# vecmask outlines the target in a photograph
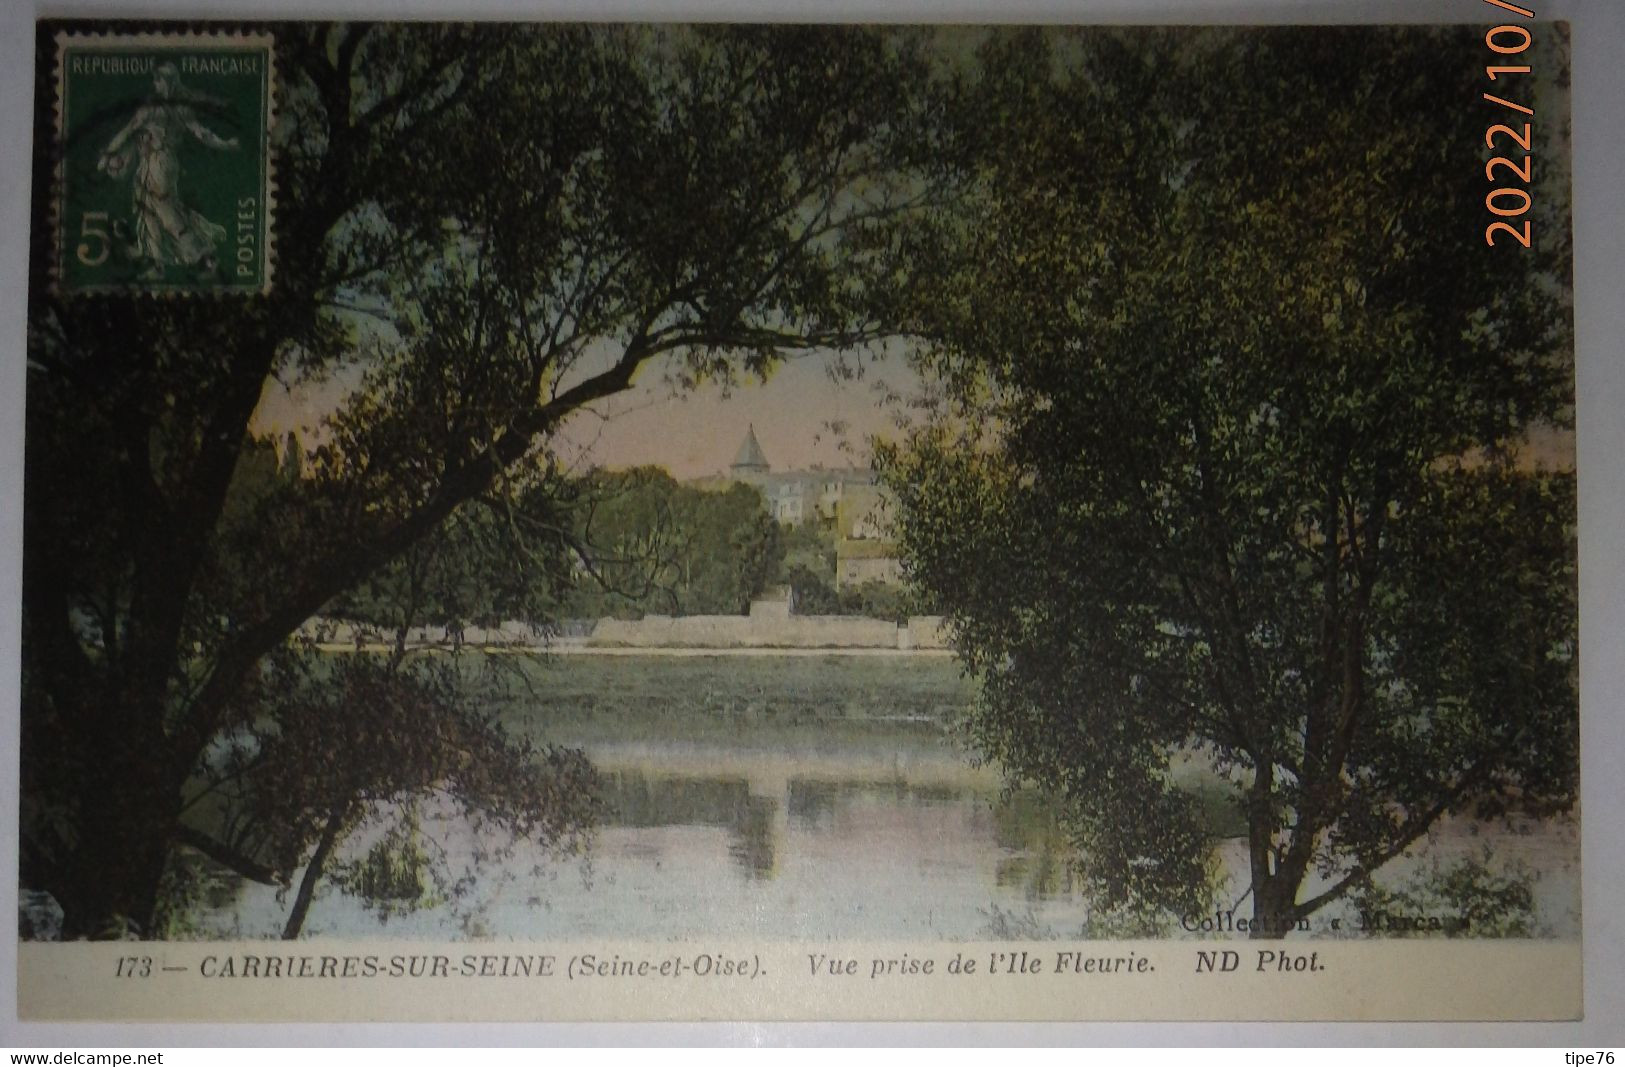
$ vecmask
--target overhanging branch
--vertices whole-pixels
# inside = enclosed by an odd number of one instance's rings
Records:
[[[191,827],[183,825],[177,829],[176,836],[180,842],[195,849],[211,859],[245,878],[258,883],[281,887],[286,880],[279,877],[276,871],[245,856],[221,842]]]

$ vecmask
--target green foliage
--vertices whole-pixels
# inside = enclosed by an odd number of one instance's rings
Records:
[[[920,364],[943,384],[947,403],[901,447],[880,453],[909,573],[948,614],[960,652],[983,686],[972,730],[984,752],[1064,799],[1077,835],[1083,879],[1107,906],[1182,913],[1205,883],[1211,837],[1169,771],[1171,754],[1194,747],[1214,760],[1246,818],[1255,916],[1275,922],[1304,916],[1346,892],[1449,812],[1562,811],[1574,802],[1577,760],[1572,469],[1540,470],[1519,451],[1572,419],[1566,225],[1543,225],[1531,254],[1485,255],[1482,232],[1481,202],[1459,191],[1481,169],[1482,121],[1437,100],[1472,98],[1480,37],[1455,29],[1284,29],[1237,32],[1036,32],[991,37],[951,111],[968,215],[942,213],[914,233],[930,295],[919,303]],[[1567,188],[1548,171],[1534,195],[1564,220]],[[1325,892],[1299,899],[1311,869],[1331,879]]]
[[[836,615],[863,616],[903,623],[912,615],[925,613],[919,596],[915,590],[902,584],[872,580],[837,590],[832,581],[800,564],[788,569],[785,578],[794,593],[796,613],[804,615]]]
[[[525,622],[540,633],[556,618],[577,579],[575,565],[580,549],[568,515],[579,490],[555,476],[532,483],[523,491],[502,496],[492,493],[452,514],[441,525],[328,605],[322,615],[356,621],[378,628],[403,649],[407,630],[426,625],[441,627],[454,637],[470,625],[495,626],[510,620]]]
[[[1371,936],[1388,937],[1443,936],[1453,938],[1521,938],[1534,936],[1534,874],[1519,864],[1499,870],[1492,867],[1493,856],[1487,851],[1481,858],[1467,857],[1445,866],[1434,860],[1396,889],[1387,889],[1369,881],[1350,894],[1354,909]]]
[[[981,934],[987,939],[998,941],[1033,941],[1049,939],[1054,936],[1052,931],[1042,925],[1031,908],[1021,913],[1001,908],[995,902],[983,913],[987,917]]]
[[[583,489],[575,513],[575,529],[585,565],[567,610],[578,616],[665,614],[741,614],[780,567],[784,552],[780,527],[772,519],[758,490],[738,483],[716,492],[679,484],[660,468],[642,468],[623,472],[595,472]]]
[[[423,797],[433,796],[511,838],[570,849],[592,822],[596,784],[592,768],[578,751],[538,746],[503,728],[465,672],[447,659],[400,659],[369,654],[325,655],[291,648],[272,657],[248,694],[258,707],[252,721],[208,765],[198,790],[229,797],[237,823],[234,843],[268,859],[273,870],[290,873],[330,823],[347,830]]]
[[[910,616],[922,613],[918,596],[909,587],[896,583],[868,580],[854,586],[850,586],[840,592],[841,614],[860,615],[905,623]]]
[[[162,905],[155,916],[154,935],[157,940],[191,940],[206,937],[206,932],[195,916],[203,909],[223,907],[236,895],[240,884],[229,872],[197,855],[177,851],[171,857],[171,861],[164,874],[160,898]]]
[[[834,519],[818,515],[807,521],[783,530],[784,553],[783,571],[777,580],[783,581],[790,572],[800,568],[810,576],[827,583],[833,583],[835,576],[838,530]]]
[[[422,848],[417,825],[413,822],[404,827],[393,827],[375,842],[366,855],[343,880],[343,884],[380,908],[410,910],[423,906],[430,901],[430,891],[425,879],[428,858]]]
[[[53,287],[49,153],[36,154],[29,303],[22,727],[22,878],[63,903],[69,937],[120,917],[150,927],[189,786],[211,744],[276,719],[282,801],[259,790],[285,863],[319,855],[332,821],[325,777],[373,797],[426,786],[454,770],[417,741],[474,727],[438,704],[358,675],[306,676],[296,703],[268,710],[263,684],[290,633],[340,598],[368,617],[546,617],[573,539],[549,445],[566,418],[627,387],[644,364],[667,356],[688,380],[761,371],[785,351],[856,346],[884,330],[872,312],[896,283],[892,220],[932,191],[916,162],[924,71],[915,35],[826,28],[287,24],[277,28],[277,278],[267,295],[234,301],[60,300]],[[341,398],[289,470],[269,471],[253,414],[272,382]],[[774,567],[765,534],[729,545],[744,562],[736,575],[704,577],[707,606],[732,605]],[[55,26],[40,23],[36,128],[48,143]],[[346,735],[328,717],[372,689],[384,698],[375,711],[341,716],[367,735]],[[230,836],[235,815],[216,805],[221,825],[192,831]]]
[[[788,568],[784,576],[792,591],[796,613],[804,615],[836,615],[844,613],[842,599],[835,589],[831,578],[802,564],[798,563]]]

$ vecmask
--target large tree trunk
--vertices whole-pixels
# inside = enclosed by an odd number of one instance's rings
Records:
[[[312,899],[314,890],[329,854],[337,840],[347,813],[348,805],[344,805],[331,810],[321,837],[301,880],[291,912],[282,936],[286,940],[293,940],[299,937]]]
[[[1275,940],[1284,938],[1292,925],[1291,921],[1302,879],[1302,872],[1280,862],[1280,855],[1275,846],[1278,819],[1273,802],[1274,771],[1272,762],[1260,760],[1248,796],[1248,826],[1249,858],[1253,907],[1250,940]]]
[[[1285,936],[1280,919],[1284,908],[1290,908],[1295,900],[1297,885],[1283,886],[1283,879],[1275,864],[1275,816],[1272,805],[1272,792],[1274,780],[1273,765],[1267,760],[1260,760],[1248,795],[1249,861],[1253,903],[1252,926],[1249,936],[1253,939],[1278,939]]]
[[[1284,938],[1292,927],[1292,912],[1296,904],[1298,884],[1276,874],[1253,886],[1253,925],[1248,937],[1254,940],[1278,940]]]
[[[177,801],[159,775],[130,761],[121,760],[101,766],[96,788],[83,791],[81,819],[76,820],[77,847],[66,857],[47,886],[64,909],[64,939],[124,937],[132,932],[151,939],[159,908],[159,894],[168,857]]]
[[[40,841],[22,877],[52,894],[64,910],[64,938],[152,937],[160,907],[160,890],[179,813],[183,781],[162,727],[161,702],[128,691],[111,695],[94,685],[75,689],[57,685],[49,700],[25,702],[24,759],[49,778],[31,794],[46,806],[34,822],[49,831]]]

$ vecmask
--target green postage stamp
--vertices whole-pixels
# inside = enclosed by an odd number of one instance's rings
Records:
[[[268,132],[273,90],[273,47],[269,35],[176,32],[123,35],[62,34],[58,36],[58,177],[56,222],[57,282],[62,293],[133,291],[157,294],[260,293],[270,287],[272,194]]]

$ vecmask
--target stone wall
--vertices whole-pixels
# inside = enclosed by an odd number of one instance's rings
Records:
[[[413,649],[446,647],[462,644],[478,647],[530,647],[546,644],[545,637],[526,623],[508,620],[495,627],[468,626],[459,632],[453,632],[442,626],[427,626],[408,628],[406,635],[406,646]],[[299,637],[326,645],[347,646],[393,646],[397,633],[391,628],[359,625],[344,621],[315,618],[303,623],[297,632]]]
[[[912,616],[900,631],[900,647],[916,649],[944,649],[949,647],[948,632],[942,616]]]
[[[914,616],[902,627],[889,620],[854,616],[811,616],[755,612],[745,615],[672,616],[651,615],[639,620],[600,619],[584,642],[574,639],[587,647],[647,648],[798,648],[933,650],[947,649],[946,631],[939,616]],[[331,646],[347,647],[388,645],[395,636],[330,620],[312,620],[300,629],[303,635]],[[473,647],[541,647],[547,642],[523,623],[507,622],[496,628],[468,627],[461,633],[461,643]],[[455,636],[436,626],[409,631],[408,648],[445,647],[456,643]]]
[[[899,628],[888,620],[841,616],[787,616],[776,618],[757,616],[690,616],[676,617],[651,615],[637,621],[601,619],[588,640],[588,646],[742,648],[899,648]]]

